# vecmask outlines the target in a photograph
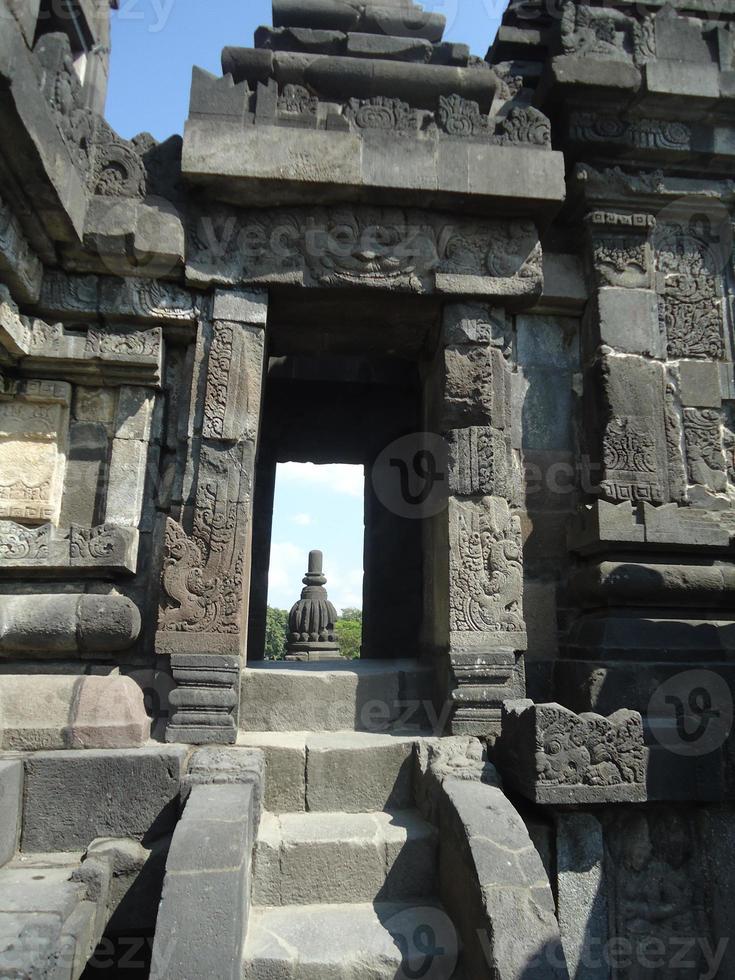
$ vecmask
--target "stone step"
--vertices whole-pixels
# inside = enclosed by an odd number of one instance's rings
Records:
[[[101,936],[106,898],[104,888],[97,903],[89,899],[88,884],[72,880],[73,873],[79,866],[79,855],[66,853],[62,855],[34,855],[31,859],[19,856],[0,870],[0,976],[37,978],[46,977],[63,977],[75,980],[81,975]]]
[[[264,751],[266,764],[265,783],[265,808],[274,813],[298,812],[305,811],[363,813],[375,811],[408,809],[413,806],[412,779],[414,746],[419,739],[412,735],[382,735],[345,731],[317,734],[306,732],[239,732],[238,744],[256,747]]]
[[[458,937],[452,921],[438,902],[425,900],[421,903],[391,903],[306,905],[253,909],[243,958],[243,980],[344,980],[396,980],[410,976],[446,980],[453,977],[458,955]]]
[[[308,731],[319,732],[349,730],[383,733],[412,726],[416,732],[426,730],[426,714],[431,704],[432,670],[412,660],[359,660],[304,663],[266,661],[249,666],[243,671],[241,687],[240,728],[249,731]]]
[[[422,819],[416,810],[359,814],[337,813],[263,814],[254,856],[253,900],[256,905],[269,906],[402,900],[434,894],[436,890],[436,865],[437,833],[434,827]]]

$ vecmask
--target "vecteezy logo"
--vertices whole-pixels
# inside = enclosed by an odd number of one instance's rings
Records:
[[[722,746],[732,730],[734,710],[732,691],[721,674],[708,670],[688,670],[675,675],[658,687],[651,698],[648,708],[648,724],[653,735],[662,746],[679,755],[698,756],[709,754]]]
[[[372,472],[372,485],[378,499],[386,509],[398,516],[413,519],[420,519],[432,516],[442,511],[447,505],[448,491],[447,444],[442,437],[434,433],[421,432],[405,436],[393,442],[380,453],[374,464]]]
[[[402,965],[396,975],[396,980],[450,980],[454,973],[458,956],[458,939],[455,927],[446,912],[437,906],[405,907],[384,921],[383,925],[392,938],[402,957]]]

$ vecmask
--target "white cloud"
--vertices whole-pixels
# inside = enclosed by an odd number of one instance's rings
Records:
[[[319,465],[311,463],[303,463],[287,462],[278,466],[278,477],[283,480],[322,487],[336,493],[362,498],[364,492],[364,470],[361,466],[346,464],[331,464]]]
[[[299,526],[312,526],[315,522],[311,514],[303,513],[299,513],[291,516],[291,522]]]
[[[272,542],[269,571],[269,604],[278,606],[287,603],[289,595],[292,603],[298,598],[301,585],[301,579],[306,571],[307,557],[303,549],[289,542]]]

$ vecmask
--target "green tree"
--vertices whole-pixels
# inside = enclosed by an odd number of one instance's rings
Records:
[[[265,653],[266,659],[283,659],[286,649],[288,630],[288,618],[289,614],[287,610],[279,609],[267,606]]]
[[[340,654],[347,659],[357,659],[360,655],[362,636],[362,610],[348,607],[343,609],[335,624],[335,630],[340,647]]]

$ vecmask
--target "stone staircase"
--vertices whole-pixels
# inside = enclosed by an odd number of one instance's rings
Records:
[[[406,665],[319,665],[290,674],[282,667],[247,669],[243,682],[243,704],[262,704],[271,683],[279,731],[240,732],[239,744],[261,747],[266,758],[265,807],[254,851],[252,906],[243,963],[243,980],[392,980],[420,976],[438,980],[457,980],[457,932],[437,897],[437,832],[413,807],[413,754],[420,735],[347,730],[313,731],[284,730],[287,723],[311,722],[360,718],[363,698],[390,704],[404,690],[420,683]]]

